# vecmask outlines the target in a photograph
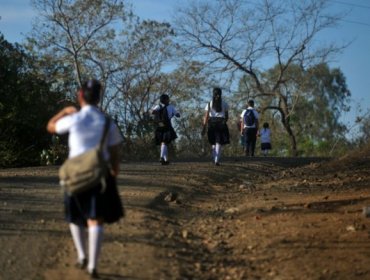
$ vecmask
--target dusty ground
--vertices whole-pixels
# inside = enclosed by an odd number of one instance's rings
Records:
[[[125,205],[126,217],[118,223],[105,227],[105,238],[98,270],[102,279],[370,279],[370,220],[362,216],[362,208],[370,203],[370,148],[349,157],[333,160],[277,158],[225,159],[222,166],[216,167],[207,162],[175,162],[168,166],[161,166],[156,163],[124,162],[119,180],[119,190]],[[57,180],[57,167],[43,167],[0,170],[0,279],[87,279],[85,272],[73,268],[76,256],[67,226],[63,219],[61,195]]]

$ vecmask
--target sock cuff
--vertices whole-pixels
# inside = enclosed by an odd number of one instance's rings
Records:
[[[103,226],[99,225],[95,225],[93,226],[89,226],[88,229],[89,232],[103,232],[103,228],[104,230]]]

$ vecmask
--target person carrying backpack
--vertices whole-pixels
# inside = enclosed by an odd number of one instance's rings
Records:
[[[241,122],[240,131],[242,136],[243,134],[245,141],[245,153],[247,157],[250,156],[254,157],[257,136],[258,132],[258,127],[259,123],[258,122],[259,116],[258,112],[254,109],[254,101],[249,99],[247,109],[244,109],[242,113],[241,114]]]
[[[213,88],[213,98],[211,102],[207,103],[205,110],[206,111],[203,122],[203,129],[202,134],[204,134],[207,126],[207,134],[209,143],[212,145],[212,154],[214,163],[216,166],[220,166],[221,150],[222,145],[229,144],[229,132],[227,124],[228,118],[228,104],[222,100],[222,92],[221,88]]]
[[[174,116],[178,118],[180,115],[176,110],[173,105],[169,104],[170,100],[169,96],[166,94],[162,94],[160,97],[160,103],[152,108],[152,113],[154,117],[156,125],[155,134],[154,136],[156,145],[161,145],[160,154],[160,163],[163,165],[169,165],[168,156],[168,146],[171,142],[177,138],[177,135],[171,123],[171,120]]]

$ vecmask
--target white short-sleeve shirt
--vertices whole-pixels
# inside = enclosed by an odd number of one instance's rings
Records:
[[[99,145],[103,133],[105,121],[105,115],[95,106],[86,105],[81,108],[81,110],[73,114],[68,115],[60,119],[56,123],[56,134],[62,134],[69,133],[68,141],[69,149],[69,158],[77,156]],[[111,146],[116,145],[122,142],[122,137],[117,127],[113,121],[111,121],[104,147],[103,148],[103,153],[105,160],[109,159],[108,147]]]
[[[248,107],[248,108],[243,110],[240,116],[242,121],[243,119],[244,121],[244,114],[245,114],[247,110],[253,110],[253,112],[257,121],[259,119],[259,115],[257,111],[252,107]],[[249,128],[255,128],[256,126],[254,123],[252,126],[248,127]],[[247,127],[245,123],[244,126],[244,128],[247,128]]]
[[[171,119],[178,113],[175,107],[171,104],[167,105],[167,112],[169,119]],[[160,106],[164,106],[164,105],[160,105],[159,104],[155,105],[152,109],[152,111],[156,111],[160,109],[162,107]]]
[[[224,118],[225,116],[225,112],[228,111],[228,104],[222,100],[222,108],[221,112],[217,112],[212,108],[213,102],[213,101],[208,102],[205,108],[205,111],[209,111],[209,117],[220,117]]]

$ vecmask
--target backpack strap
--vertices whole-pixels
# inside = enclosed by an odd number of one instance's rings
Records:
[[[98,149],[102,157],[103,155],[103,146],[106,140],[108,132],[110,125],[110,118],[107,116],[105,116],[105,120],[103,134],[99,144],[99,148]],[[101,185],[102,185],[101,189],[101,193],[104,193],[107,187],[105,179],[105,177],[103,176],[100,181],[101,181]]]
[[[163,121],[169,122],[170,121],[170,117],[168,113],[168,108],[167,110],[168,105],[164,105],[163,109],[163,113],[165,117],[166,115],[166,119]]]
[[[103,146],[104,144],[106,139],[110,124],[110,118],[106,116],[105,117],[104,129],[103,132],[102,137],[99,144],[99,150],[101,150],[102,152]]]

